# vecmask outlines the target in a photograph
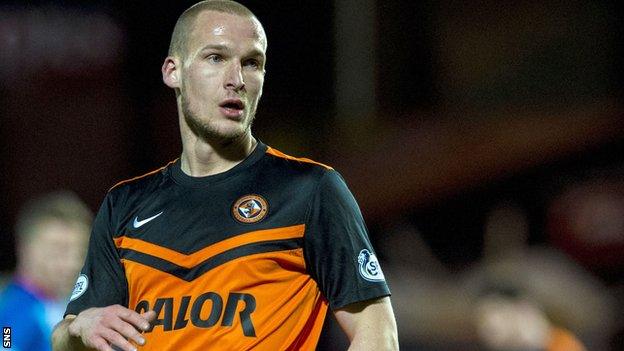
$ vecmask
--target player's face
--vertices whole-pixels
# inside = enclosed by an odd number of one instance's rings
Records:
[[[262,91],[265,71],[266,38],[263,30],[258,22],[246,17],[209,11],[198,15],[187,43],[186,54],[182,61],[180,95],[182,112],[186,123],[194,134],[205,140],[217,139],[226,140],[237,138],[249,132]]]

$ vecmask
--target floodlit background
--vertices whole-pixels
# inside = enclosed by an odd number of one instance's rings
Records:
[[[360,204],[391,287],[399,325],[402,350],[469,350],[496,349],[496,336],[507,333],[491,320],[521,314],[570,331],[591,350],[624,350],[622,300],[624,293],[624,135],[622,14],[615,1],[392,1],[366,0],[300,1],[243,1],[263,22],[268,38],[268,62],[264,93],[254,126],[256,136],[268,144],[294,156],[305,156],[332,165],[343,174]],[[13,226],[18,209],[31,197],[57,189],[72,189],[95,211],[109,188],[118,181],[150,171],[179,156],[180,148],[174,93],[161,82],[160,70],[176,18],[192,1],[0,1],[0,270],[9,273],[15,266]],[[342,342],[329,327],[318,349],[339,349]],[[493,291],[514,303],[487,300]],[[519,299],[533,307],[513,312]]]

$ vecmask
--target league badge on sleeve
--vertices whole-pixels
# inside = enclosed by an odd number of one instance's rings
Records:
[[[80,274],[75,284],[75,286],[71,295],[70,300],[71,301],[72,301],[83,295],[86,290],[87,290],[88,284],[88,277],[84,274]]]
[[[371,252],[367,249],[362,249],[358,255],[359,271],[360,275],[367,281],[375,282],[379,282],[386,281],[377,258],[375,254]]]

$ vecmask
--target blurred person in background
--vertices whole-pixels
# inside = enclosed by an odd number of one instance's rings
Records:
[[[616,308],[616,301],[600,280],[562,252],[548,245],[528,245],[529,225],[524,210],[516,204],[504,202],[495,206],[485,216],[483,256],[477,263],[462,272],[453,273],[435,256],[417,228],[407,222],[386,230],[390,233],[380,244],[379,251],[385,274],[392,283],[393,300],[401,308],[396,311],[401,346],[407,350],[439,351],[480,350],[505,351],[509,350],[572,351],[582,350],[601,351],[609,350],[609,340],[613,333]]]
[[[473,317],[478,341],[480,347],[492,351],[586,351],[585,347],[571,332],[552,323],[542,308],[530,298],[522,296],[512,289],[506,289],[502,287],[489,289],[475,301]]]
[[[17,247],[17,265],[15,273],[0,294],[0,326],[11,327],[13,349],[23,351],[45,351],[51,349],[51,333],[54,325],[62,319],[65,306],[85,256],[93,214],[73,192],[61,191],[48,194],[32,200],[19,213],[15,230]]]
[[[528,245],[528,222],[525,212],[518,205],[503,203],[493,208],[486,217],[484,236],[484,251],[482,260],[466,273],[462,285],[469,294],[476,297],[475,310],[478,334],[481,342],[489,343],[484,337],[500,335],[507,335],[511,345],[527,333],[539,340],[556,340],[565,334],[561,341],[578,339],[590,351],[606,351],[614,329],[616,302],[602,281],[560,251],[545,245]],[[482,296],[484,290],[491,287],[503,287],[514,294],[500,294]],[[522,318],[540,323],[521,322]],[[507,317],[516,315],[517,323]],[[525,326],[531,326],[532,330],[523,330]],[[490,321],[506,321],[498,324]],[[560,350],[554,348],[543,350]]]
[[[624,300],[624,283],[622,272],[624,265],[624,173],[622,169],[614,168],[596,169],[589,174],[565,183],[549,207],[546,227],[550,241],[583,266],[600,276],[618,302],[615,313],[617,333],[612,342],[612,350],[624,350],[624,305],[620,302]],[[596,334],[604,334],[612,330],[596,330]]]
[[[385,275],[392,282],[393,302],[400,307],[395,311],[401,347],[406,350],[433,351],[476,351],[470,318],[471,308],[471,298],[458,283],[457,276],[440,261],[423,238],[422,233],[411,223],[404,221],[388,229],[388,235],[380,242],[379,251]]]

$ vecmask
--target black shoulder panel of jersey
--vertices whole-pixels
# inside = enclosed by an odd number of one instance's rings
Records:
[[[319,285],[323,293],[329,301],[332,309],[342,308],[350,304],[390,295],[390,292],[369,239],[366,226],[357,203],[340,174],[333,170],[328,170],[319,182],[311,203],[309,215],[306,221],[306,231],[304,245],[305,257],[309,272]]]

